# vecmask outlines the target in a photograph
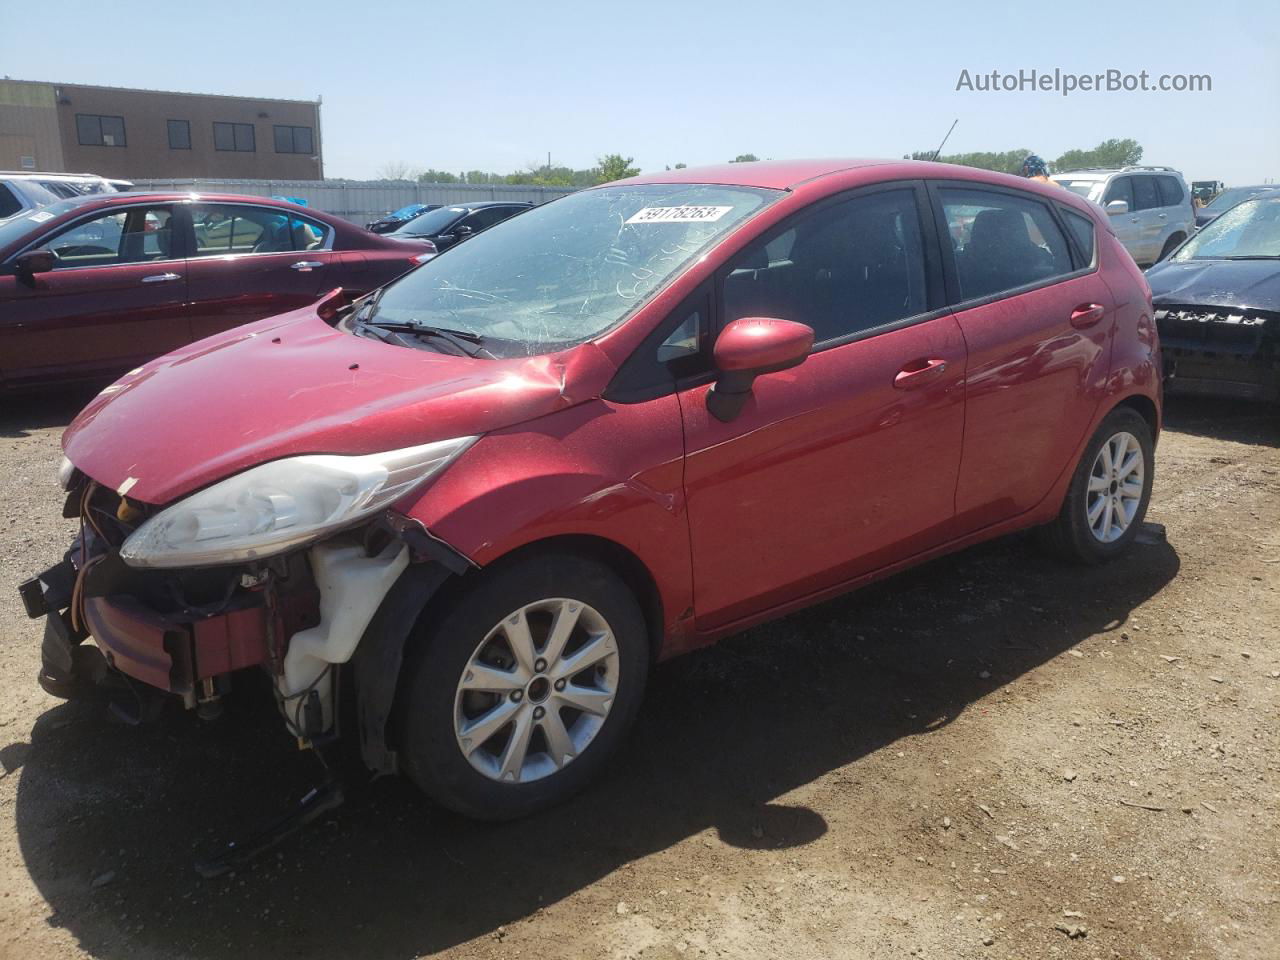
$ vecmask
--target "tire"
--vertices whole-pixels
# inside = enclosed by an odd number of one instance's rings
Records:
[[[1085,564],[1097,564],[1114,559],[1129,547],[1143,522],[1149,504],[1154,473],[1154,447],[1150,429],[1145,419],[1131,407],[1121,406],[1109,412],[1092,436],[1074,473],[1058,517],[1043,530],[1043,540],[1050,550],[1064,559]],[[1118,468],[1123,468],[1132,453],[1141,453],[1141,482],[1131,479],[1124,485],[1113,479],[1101,490],[1089,489],[1096,472],[1099,480],[1120,475],[1108,467],[1103,457],[1104,446],[1108,447],[1108,455],[1121,451]],[[1125,497],[1125,489],[1131,489],[1135,496]],[[1106,502],[1111,499],[1110,524]],[[1090,510],[1099,508],[1101,499],[1101,512],[1095,516]],[[1116,496],[1120,498],[1120,509],[1116,508]]]
[[[1176,247],[1182,243],[1185,238],[1182,234],[1175,234],[1166,241],[1156,261],[1158,263],[1166,259]]]
[[[649,661],[647,624],[634,594],[608,567],[592,559],[565,553],[531,555],[487,570],[444,610],[438,622],[419,624],[415,659],[408,666],[400,717],[402,770],[429,796],[447,808],[478,820],[508,820],[528,815],[565,801],[596,777],[629,731],[642,698]],[[554,656],[555,624],[575,624],[563,642],[563,657]],[[516,654],[519,637],[528,636],[522,655]]]

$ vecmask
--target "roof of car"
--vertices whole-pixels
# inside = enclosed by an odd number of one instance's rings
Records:
[[[860,158],[769,160],[731,163],[658,172],[628,179],[628,184],[657,183],[718,183],[774,189],[785,189],[816,178],[848,170],[897,162],[892,160]]]

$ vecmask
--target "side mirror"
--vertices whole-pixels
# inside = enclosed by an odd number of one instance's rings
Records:
[[[750,395],[755,377],[797,366],[807,357],[813,346],[814,331],[807,325],[776,318],[746,317],[734,321],[727,325],[715,342],[713,356],[719,375],[707,395],[708,411],[721,422],[728,422],[738,415]]]
[[[1129,203],[1125,200],[1118,199],[1110,201],[1106,204],[1105,211],[1109,216],[1123,215],[1129,213]]]
[[[454,233],[458,240],[460,241],[467,238],[475,233],[475,230],[469,226],[463,225],[455,228]]]
[[[22,254],[16,259],[15,264],[18,275],[29,281],[33,279],[36,274],[48,272],[54,268],[56,261],[55,254],[49,250],[33,250]]]

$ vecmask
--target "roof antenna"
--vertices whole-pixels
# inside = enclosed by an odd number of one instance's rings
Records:
[[[958,118],[956,118],[936,150],[934,152],[930,160],[932,161],[936,161],[943,147],[949,138],[956,125],[958,124]]]

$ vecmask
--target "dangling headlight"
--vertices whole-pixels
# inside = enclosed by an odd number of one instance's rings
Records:
[[[442,470],[478,438],[464,437],[399,450],[362,456],[308,455],[270,462],[231,477],[174,504],[147,520],[124,542],[120,556],[133,567],[183,567],[226,564],[275,555],[325,535],[379,511]]]

